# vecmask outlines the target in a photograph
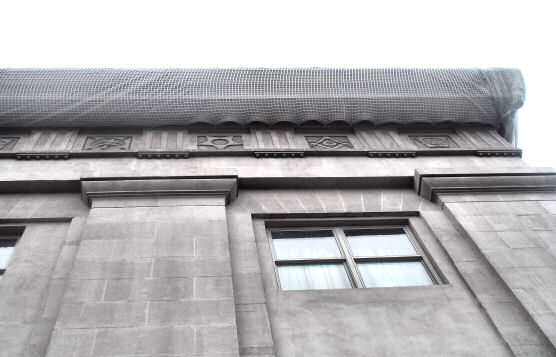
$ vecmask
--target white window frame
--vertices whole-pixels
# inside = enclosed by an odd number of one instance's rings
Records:
[[[290,228],[286,226],[278,228],[267,228],[266,231],[269,242],[277,285],[279,290],[283,290],[280,281],[278,266],[282,265],[311,264],[339,263],[343,264],[351,284],[351,288],[367,288],[364,283],[361,274],[357,265],[358,262],[421,262],[433,285],[437,285],[442,283],[441,278],[434,268],[430,259],[422,248],[422,244],[417,239],[415,235],[407,225],[352,225],[322,226],[316,225],[314,226],[301,227],[295,226]],[[335,258],[307,258],[285,259],[278,259],[276,253],[273,240],[278,238],[273,238],[271,233],[282,231],[317,231],[319,230],[332,231],[335,240],[341,253],[341,257]],[[355,256],[352,251],[344,230],[375,230],[384,233],[404,233],[417,253],[413,255],[393,256]],[[399,287],[408,287],[401,284]]]

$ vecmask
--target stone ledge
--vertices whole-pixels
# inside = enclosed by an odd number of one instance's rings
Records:
[[[414,182],[415,189],[419,195],[431,201],[435,202],[439,194],[446,193],[501,192],[548,191],[556,191],[556,170],[549,168],[498,169],[478,169],[463,171],[459,171],[455,169],[421,170],[416,170]]]
[[[146,177],[130,178],[111,178],[107,179],[99,178],[89,179],[85,178],[81,180],[81,191],[84,202],[91,206],[94,199],[99,198],[158,197],[210,197],[219,196],[224,198],[226,204],[230,203],[237,195],[237,176],[216,176],[212,177],[188,177],[150,178]]]

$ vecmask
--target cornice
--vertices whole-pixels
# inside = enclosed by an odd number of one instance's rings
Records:
[[[414,181],[415,189],[419,195],[431,201],[436,202],[440,194],[467,193],[494,192],[517,192],[540,191],[556,191],[556,170],[549,168],[528,168],[524,169],[514,168],[510,169],[491,169],[458,170],[452,169],[422,170],[416,170]]]
[[[99,198],[160,197],[221,197],[225,203],[230,203],[237,196],[238,188],[243,189],[329,189],[381,188],[404,189],[412,187],[421,196],[436,203],[440,194],[496,192],[556,191],[556,170],[549,168],[495,168],[493,169],[434,169],[416,170],[415,176],[334,177],[239,177],[229,169],[218,172],[203,172],[193,173],[189,176],[155,177],[87,177],[80,180],[5,180],[0,183],[0,193],[60,193],[80,192],[85,203],[91,205],[93,200]]]
[[[125,178],[85,178],[81,180],[81,194],[84,201],[87,205],[92,206],[94,200],[100,198],[118,198],[141,197],[223,197],[227,205],[237,196],[237,176],[227,175],[222,176],[211,176],[173,177],[163,178],[155,177],[151,178],[147,177]]]

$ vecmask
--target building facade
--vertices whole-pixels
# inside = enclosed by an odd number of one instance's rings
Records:
[[[0,356],[556,356],[556,171],[546,168],[531,168],[522,161],[516,146],[515,114],[524,101],[524,85],[519,71],[506,69],[376,69],[44,70],[0,70]]]

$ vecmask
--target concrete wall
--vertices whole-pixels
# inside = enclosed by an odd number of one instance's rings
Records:
[[[251,190],[241,192],[240,197],[228,210],[228,215],[240,349],[246,355],[251,355],[253,351],[269,353],[271,345],[278,356],[308,356],[369,355],[396,356],[419,355],[539,355],[552,353],[550,347],[543,343],[543,333],[517,321],[506,321],[507,315],[503,309],[495,317],[490,307],[478,299],[470,282],[480,280],[488,284],[491,296],[512,296],[502,281],[490,274],[488,262],[473,260],[474,248],[465,244],[465,238],[459,234],[439,206],[422,199],[411,190],[281,190],[275,191]],[[327,216],[347,224],[354,215],[363,224],[372,224],[371,213],[383,218],[398,212],[408,212],[419,211],[421,215],[409,218],[409,224],[445,278],[445,284],[435,286],[315,291],[278,291],[269,244],[265,231],[264,222],[273,217],[321,217],[325,222]],[[521,349],[508,346],[507,333],[508,328],[516,336],[527,336],[535,341]]]

